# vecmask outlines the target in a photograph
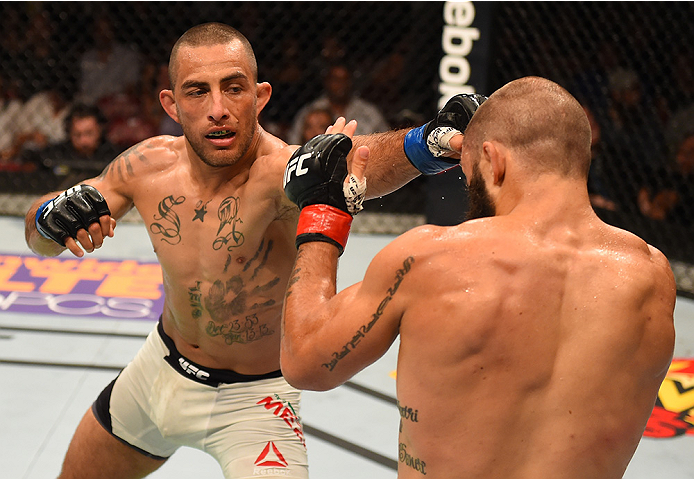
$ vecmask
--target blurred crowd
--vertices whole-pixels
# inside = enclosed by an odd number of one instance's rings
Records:
[[[39,2],[0,5],[0,172],[45,172],[55,183],[45,180],[45,190],[72,184],[99,171],[121,151],[152,135],[180,135],[180,127],[164,113],[158,102],[158,91],[169,87],[167,68],[169,48],[183,31],[196,22],[216,17],[210,5],[196,4],[198,18],[190,18],[190,5],[175,3],[166,6],[167,18],[146,3],[132,2],[126,13],[113,14],[118,5],[84,3],[85,12],[62,14],[58,3],[49,11]],[[570,55],[544,37],[533,38],[515,34],[533,21],[533,17],[507,14],[509,25],[497,25],[499,33],[490,62],[490,91],[517,77],[535,73],[561,83],[583,103],[593,128],[593,163],[588,184],[594,208],[606,214],[635,214],[650,221],[678,224],[690,229],[694,216],[694,58],[691,43],[682,40],[669,50],[667,62],[657,62],[643,44],[648,40],[643,31],[635,31],[631,51],[614,38],[596,39],[590,53]],[[432,28],[431,36],[419,32],[417,24],[427,5],[388,3],[391,15],[379,18],[377,25],[364,25],[375,33],[368,41],[350,31],[352,23],[341,30],[333,26],[345,24],[346,10],[331,6],[324,25],[306,25],[289,14],[273,16],[274,3],[240,2],[228,22],[247,35],[257,52],[261,80],[273,85],[273,98],[261,117],[262,126],[290,143],[300,143],[321,132],[339,116],[358,119],[359,135],[422,124],[431,114],[438,98],[435,83],[439,52],[425,60],[421,55],[422,43],[440,42],[440,28]],[[579,31],[578,21],[561,36],[565,42],[592,35]],[[80,42],[65,33],[64,25],[80,17]],[[305,7],[298,3],[286,8],[298,15]],[[538,30],[547,27],[547,19],[536,18]],[[497,11],[503,16],[505,9],[520,7],[505,4]],[[172,27],[172,18],[185,19]],[[410,38],[419,38],[420,45],[411,43]],[[269,36],[268,25],[276,25]]]
[[[44,178],[50,178],[44,189],[67,186],[97,173],[120,152],[148,137],[165,134],[181,135],[180,126],[167,116],[159,104],[158,93],[168,87],[168,54],[171,46],[186,27],[174,28],[164,34],[150,34],[159,46],[125,35],[110,6],[94,7],[86,14],[84,24],[89,26],[82,42],[66,42],[55,13],[42,9],[40,4],[2,7],[0,67],[0,172],[45,172]],[[357,119],[359,124],[358,134],[386,131],[393,126],[379,106],[359,95],[354,83],[354,58],[348,58],[346,46],[335,36],[326,33],[319,46],[320,54],[305,66],[299,44],[290,36],[280,50],[282,58],[265,66],[259,54],[261,72],[274,88],[273,104],[261,119],[262,124],[273,133],[292,143],[301,142],[324,130],[339,116]],[[243,17],[245,24],[237,27],[254,42],[255,29],[252,24],[259,9],[246,3]],[[303,100],[295,94],[298,88],[305,93]]]

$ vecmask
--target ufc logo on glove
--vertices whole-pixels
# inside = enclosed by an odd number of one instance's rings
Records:
[[[283,182],[283,187],[287,187],[286,186],[293,171],[297,177],[306,174],[309,170],[305,167],[303,165],[304,160],[311,158],[312,153],[305,153],[298,157],[292,158],[286,168],[284,177]]]

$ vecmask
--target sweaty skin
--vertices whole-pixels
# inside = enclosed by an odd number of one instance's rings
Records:
[[[280,370],[279,357],[281,305],[296,253],[295,238],[299,211],[283,194],[284,167],[295,149],[262,129],[257,118],[271,97],[271,85],[257,80],[257,67],[250,43],[229,26],[211,23],[191,28],[173,45],[169,68],[172,89],[160,92],[160,102],[169,116],[182,125],[184,137],[159,136],[144,141],[115,158],[99,177],[84,181],[102,192],[113,216],[105,215],[64,242],[70,253],[80,258],[103,245],[105,239],[116,236],[116,221],[134,207],[140,214],[162,268],[165,300],[162,315],[163,328],[183,356],[205,368],[230,370],[247,375],[260,375]],[[98,421],[90,407],[79,424],[66,453],[60,478],[134,479],[144,477],[160,467],[166,459],[145,455],[115,438]],[[406,158],[403,147],[405,130],[354,138],[355,145],[368,145],[376,161],[370,163],[368,197],[390,193],[419,174]],[[36,232],[35,217],[38,206],[58,195],[57,191],[36,200],[25,217],[25,237],[32,251],[44,256],[56,256],[66,249]],[[353,136],[357,124],[340,119],[328,130]]]
[[[400,342],[397,369],[397,396],[401,422],[398,449],[398,478],[535,479],[620,479],[639,442],[673,353],[675,286],[667,258],[633,234],[602,223],[590,206],[584,167],[576,174],[573,160],[568,167],[542,166],[541,160],[558,158],[554,140],[566,136],[569,158],[589,159],[589,132],[581,142],[555,116],[577,115],[578,103],[540,79],[524,79],[491,96],[475,115],[488,109],[490,122],[505,117],[516,130],[525,128],[522,112],[537,110],[535,116],[525,116],[536,123],[545,115],[550,137],[533,143],[535,134],[519,149],[504,135],[495,136],[481,119],[467,128],[464,141],[480,132],[481,140],[464,145],[461,164],[472,191],[481,181],[496,216],[468,221],[453,227],[422,226],[402,235],[375,256],[362,281],[336,294],[337,248],[324,242],[301,244],[285,301],[281,363],[286,381],[301,389],[326,390],[338,386],[384,354],[399,334]]]
[[[294,242],[299,211],[283,193],[282,180],[286,163],[294,149],[259,127],[257,116],[271,96],[270,84],[255,83],[252,68],[239,42],[228,44],[205,46],[183,46],[178,53],[174,92],[166,90],[159,96],[166,111],[183,126],[185,137],[160,136],[148,139],[122,153],[98,177],[85,181],[99,190],[108,203],[113,217],[101,217],[100,223],[78,233],[77,242],[69,238],[65,244],[77,256],[101,246],[105,237],[114,235],[115,222],[134,206],[142,217],[162,269],[165,298],[163,325],[183,356],[210,368],[230,369],[243,374],[262,374],[279,369],[279,351],[281,306],[296,252]],[[370,172],[369,198],[388,193],[419,174],[408,162],[402,149],[403,131],[356,138],[354,144],[367,143],[384,161]],[[58,192],[47,195],[36,201],[26,216],[27,241],[33,251],[46,256],[58,255],[64,248],[38,234],[34,224],[35,211],[42,202],[55,196]],[[334,130],[352,134],[357,124],[339,119]],[[210,137],[220,131],[223,137]]]

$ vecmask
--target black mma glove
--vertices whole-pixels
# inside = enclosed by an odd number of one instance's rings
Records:
[[[301,210],[297,231],[296,246],[308,241],[323,241],[337,246],[341,255],[347,240],[352,220],[343,191],[344,181],[347,176],[347,168],[346,157],[352,146],[352,140],[347,136],[340,133],[318,135],[296,150],[289,160],[286,168],[283,182],[286,195],[293,202],[298,205]]]
[[[458,94],[451,98],[437,114],[435,118],[423,126],[410,130],[405,137],[404,144],[405,154],[412,164],[421,172],[426,175],[433,175],[449,169],[459,164],[458,159],[442,156],[447,152],[451,151],[449,145],[450,138],[455,134],[463,133],[477,108],[488,98],[484,95],[478,94]]]
[[[91,224],[99,222],[100,216],[111,214],[106,201],[97,189],[88,185],[77,185],[67,190],[56,197],[43,203],[38,209],[36,215],[36,226],[39,233],[46,238],[50,239],[65,247],[65,239],[69,237],[76,238],[77,232],[81,229],[87,229]]]

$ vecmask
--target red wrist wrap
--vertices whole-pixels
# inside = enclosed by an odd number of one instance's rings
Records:
[[[348,213],[330,205],[322,204],[315,204],[304,207],[301,211],[297,231],[297,247],[304,242],[313,241],[322,241],[331,243],[337,246],[342,254],[348,238],[352,220],[352,216]]]

